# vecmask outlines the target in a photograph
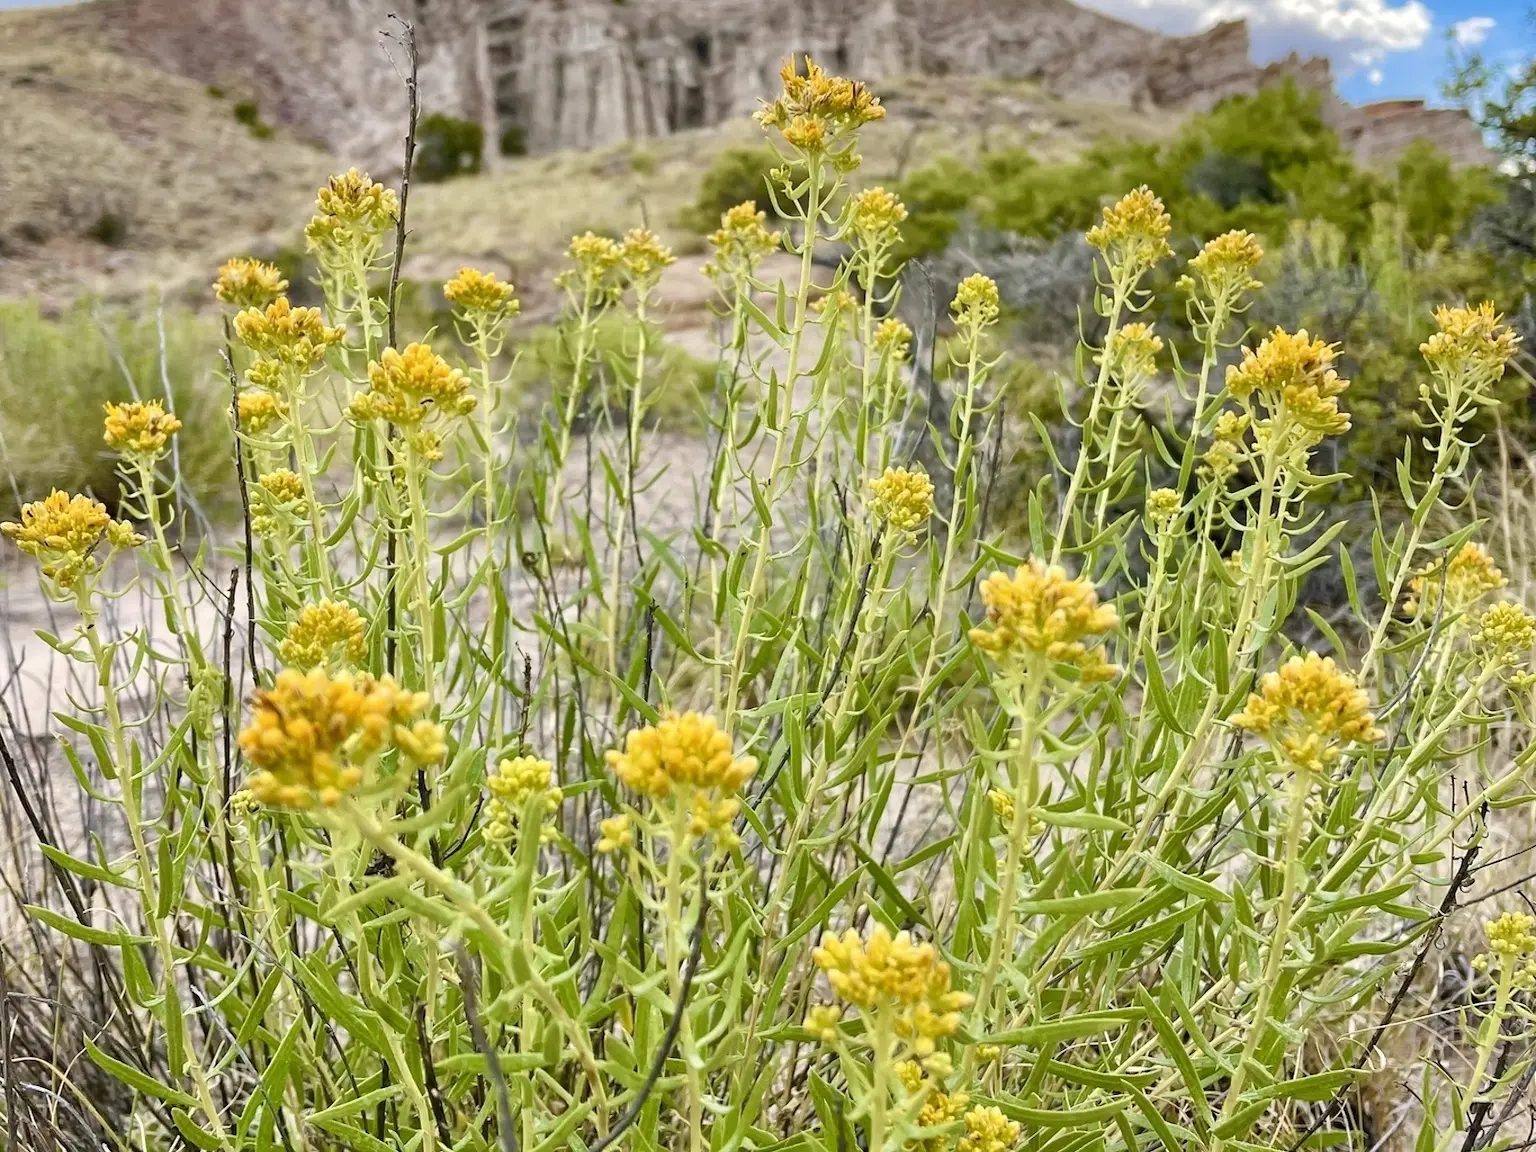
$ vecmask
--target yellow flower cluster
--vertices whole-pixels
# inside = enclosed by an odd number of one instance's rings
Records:
[[[1485,933],[1491,948],[1501,956],[1514,957],[1530,955],[1536,952],[1536,918],[1524,912],[1507,912],[1485,925]]]
[[[1171,220],[1159,198],[1144,184],[1124,196],[1114,205],[1103,209],[1101,222],[1088,230],[1085,237],[1088,243],[1101,251],[1110,269],[1134,280],[1173,252],[1167,238],[1171,231]]]
[[[264,308],[287,290],[289,283],[276,266],[251,258],[239,257],[228,260],[219,269],[213,287],[217,300],[238,308]]]
[[[1481,615],[1477,632],[1473,639],[1474,645],[1482,651],[1487,659],[1499,665],[1518,663],[1527,659],[1536,643],[1536,619],[1520,604],[1504,601],[1493,605]]]
[[[288,628],[285,637],[279,646],[279,655],[286,665],[306,671],[315,667],[356,665],[362,662],[367,655],[366,626],[361,614],[350,604],[322,600],[317,603],[306,605]]]
[[[381,234],[394,227],[399,215],[399,202],[396,193],[375,181],[354,167],[343,174],[332,176],[317,194],[317,213],[307,225],[305,232],[308,250],[317,255],[323,264],[337,267],[360,252],[367,252]]]
[[[307,673],[286,669],[279,673],[271,690],[256,694],[251,722],[238,736],[241,749],[256,770],[246,783],[254,797],[263,804],[298,809],[334,805],[362,783],[366,769],[391,743],[416,763],[433,763],[447,754],[441,726],[419,718],[429,704],[424,694],[401,691],[392,679],[357,678],[347,671],[332,675],[318,669]]]
[[[635,791],[658,799],[680,788],[712,789],[724,794],[735,793],[757,769],[755,758],[734,756],[729,735],[719,727],[714,717],[690,712],[682,714],[666,713],[658,723],[627,732],[623,750],[608,750],[605,761],[621,782]]]
[[[1208,241],[1197,256],[1188,263],[1194,277],[1186,276],[1180,283],[1188,289],[1194,288],[1197,276],[1201,292],[1210,299],[1229,305],[1244,292],[1257,291],[1263,284],[1251,275],[1262,260],[1264,253],[1258,238],[1245,231],[1233,230]]]
[[[1017,1142],[1021,1133],[1021,1124],[1008,1119],[996,1106],[974,1108],[965,1114],[966,1134],[956,1143],[957,1152],[1009,1152]]]
[[[1213,434],[1212,442],[1204,455],[1200,471],[1202,476],[1224,483],[1237,473],[1240,466],[1242,455],[1242,443],[1251,425],[1251,417],[1246,413],[1224,411],[1218,418]]]
[[[969,1103],[969,1096],[964,1093],[946,1093],[938,1082],[925,1076],[922,1066],[915,1061],[907,1060],[897,1063],[896,1072],[908,1096],[913,1097],[925,1092],[915,1123],[921,1129],[942,1129],[956,1122],[964,1113]],[[906,1146],[908,1152],[946,1152],[950,1141],[946,1134],[939,1132],[919,1140],[909,1141]]]
[[[850,203],[850,226],[853,233],[868,248],[881,248],[895,243],[900,238],[900,225],[908,218],[908,211],[899,198],[882,187],[866,188],[854,195]]]
[[[768,254],[778,249],[782,241],[782,233],[767,229],[767,213],[758,209],[755,201],[748,200],[722,213],[720,227],[707,238],[714,252],[713,261],[705,267],[706,274],[732,277],[751,274]]]
[[[620,245],[620,268],[629,284],[638,292],[644,293],[656,285],[665,269],[675,263],[676,259],[671,250],[652,231],[645,229],[635,229],[626,233]]]
[[[237,336],[247,347],[274,364],[306,374],[313,372],[323,363],[327,350],[343,340],[344,329],[327,325],[319,308],[293,307],[286,297],[279,297],[263,309],[254,307],[246,309],[236,316],[234,325]],[[249,372],[253,381],[269,387],[279,381],[272,371],[257,364]]]
[[[1290,658],[1279,670],[1265,675],[1258,692],[1251,693],[1244,709],[1233,717],[1233,724],[1261,736],[1278,755],[1299,770],[1321,774],[1338,759],[1342,745],[1353,743],[1375,743],[1385,735],[1376,725],[1368,696],[1355,680],[1331,659],[1310,653]]]
[[[1438,307],[1434,315],[1439,330],[1420,346],[1420,351],[1436,374],[1449,379],[1464,378],[1476,389],[1501,379],[1508,362],[1516,352],[1521,339],[1495,311],[1492,302],[1485,302],[1475,307]]]
[[[441,414],[445,419],[464,415],[473,410],[477,402],[468,378],[425,344],[412,343],[402,352],[387,347],[368,367],[369,390],[355,396],[349,406],[349,413],[355,420],[383,420],[408,428],[420,427],[435,414]]]
[[[172,436],[182,427],[182,422],[173,414],[165,411],[161,400],[133,401],[119,404],[108,402],[104,405],[104,439],[110,448],[124,456],[144,461],[153,461],[164,453]]]
[[[994,280],[980,273],[969,276],[960,282],[950,307],[957,327],[973,333],[999,319],[1001,308],[999,290]]]
[[[483,272],[470,267],[461,267],[455,277],[444,284],[443,293],[448,303],[463,315],[488,322],[495,322],[517,314],[521,305],[514,295],[514,286],[498,278],[494,273]]]
[[[1063,568],[1032,559],[1011,576],[999,571],[991,575],[980,586],[990,628],[975,628],[968,634],[972,643],[1001,662],[1038,658],[1077,669],[1085,680],[1111,679],[1120,670],[1106,661],[1096,639],[1117,628],[1119,620],[1114,605],[1101,604],[1096,590],[1087,580],[1069,578]]]
[[[1485,596],[1505,587],[1508,581],[1485,548],[1478,543],[1468,542],[1460,548],[1447,564],[1440,561],[1429,563],[1409,582],[1409,593],[1402,608],[1408,616],[1433,618],[1442,611],[1441,575],[1444,571],[1443,613],[1448,618],[1469,609]]]
[[[286,402],[264,389],[242,391],[237,398],[237,410],[241,430],[252,435],[261,435],[288,416],[289,408]]]
[[[563,790],[553,784],[553,767],[550,762],[529,755],[500,760],[495,772],[488,775],[486,783],[493,796],[486,808],[487,821],[483,836],[488,842],[505,844],[511,840],[525,810],[535,797],[542,797],[542,815],[549,816],[557,812],[563,799]],[[555,833],[552,826],[541,827],[540,838],[545,841],[552,839]]]
[[[798,74],[794,61],[787,61],[781,70],[782,92],[779,98],[759,111],[756,118],[763,127],[779,129],[790,146],[812,155],[835,146],[843,136],[870,122],[884,119],[885,111],[878,99],[861,83],[829,75],[808,56],[804,62],[804,75]]]
[[[113,520],[100,502],[83,495],[70,495],[56,489],[43,500],[22,505],[20,521],[0,524],[0,534],[14,541],[19,549],[39,561],[43,575],[65,590],[76,589],[84,577],[96,570],[95,553],[104,537],[113,549],[130,548],[143,543],[145,539],[125,523]]]
[[[883,925],[876,924],[865,941],[851,928],[840,937],[831,932],[824,934],[820,946],[813,950],[813,960],[840,999],[862,1010],[899,1009],[896,1022],[898,1034],[910,1040],[913,1053],[920,1058],[934,1053],[936,1041],[955,1033],[960,1026],[959,1012],[972,1001],[968,994],[950,990],[951,971],[931,943],[915,944],[906,930],[892,936]]]
[[[628,813],[622,813],[599,821],[600,838],[594,846],[599,853],[609,854],[629,849],[634,845],[633,819]]]
[[[1005,827],[1011,826],[1016,811],[1014,799],[1009,793],[1000,788],[992,788],[987,793],[987,797],[999,824]]]
[[[1332,365],[1338,348],[1320,339],[1312,339],[1304,328],[1291,335],[1278,327],[1254,349],[1245,347],[1241,363],[1227,368],[1226,384],[1233,397],[1245,401],[1257,392],[1277,418],[1283,413],[1303,432],[1305,443],[1315,443],[1325,436],[1341,434],[1351,428],[1349,415],[1338,408],[1338,397],[1349,388],[1349,381],[1340,377]]]
[[[302,479],[289,469],[278,469],[259,476],[250,494],[253,532],[262,536],[272,536],[305,515],[305,494]]]
[[[1148,494],[1146,501],[1146,516],[1155,531],[1161,533],[1169,531],[1176,522],[1182,511],[1182,501],[1178,492],[1171,488],[1163,487],[1154,490]]]
[[[867,481],[870,492],[869,506],[875,517],[896,531],[902,533],[913,533],[928,521],[934,509],[934,486],[926,474],[901,468],[890,467],[879,477]]]
[[[872,341],[875,352],[881,355],[890,354],[898,361],[905,360],[909,353],[913,334],[911,328],[901,320],[889,317],[876,326]]]
[[[601,294],[609,289],[609,277],[618,266],[621,256],[621,246],[613,239],[589,231],[571,239],[567,254],[573,267],[557,276],[557,283],[569,289],[581,289],[584,293]]]
[[[1144,381],[1156,372],[1156,357],[1164,347],[1162,340],[1153,331],[1151,325],[1138,322],[1125,325],[1117,330],[1109,345],[1108,357],[1111,373],[1124,384]],[[1106,354],[1102,352],[1095,357],[1096,362],[1102,363]]]

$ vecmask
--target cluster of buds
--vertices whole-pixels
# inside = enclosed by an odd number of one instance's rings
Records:
[[[493,274],[462,266],[455,277],[444,284],[443,293],[446,300],[459,316],[474,327],[488,329],[500,324],[520,312],[520,304],[514,294],[514,287]]]
[[[1346,433],[1351,425],[1349,415],[1339,408],[1339,397],[1348,389],[1350,381],[1339,376],[1333,366],[1338,346],[1310,337],[1305,328],[1293,334],[1278,327],[1255,349],[1245,347],[1241,363],[1227,367],[1226,384],[1231,396],[1245,403],[1256,395],[1270,414],[1257,428],[1261,439],[1284,432],[1287,439],[1281,448],[1309,449],[1328,436]]]
[[[263,436],[287,418],[290,410],[288,403],[273,393],[263,389],[248,389],[240,392],[236,401],[236,408],[240,430],[252,436]]]
[[[1432,406],[1441,403],[1455,406],[1452,417],[1460,415],[1461,405],[1466,402],[1495,403],[1487,390],[1502,378],[1508,363],[1518,349],[1520,338],[1496,312],[1491,302],[1485,302],[1475,307],[1439,307],[1434,314],[1438,330],[1419,347],[1431,371],[1431,381],[1421,386],[1421,397]]]
[[[707,238],[714,255],[704,269],[706,275],[734,281],[753,275],[764,258],[782,245],[782,233],[767,228],[767,212],[758,209],[756,202],[748,200],[731,208],[721,215],[720,227]]]
[[[666,268],[677,262],[670,248],[661,242],[654,232],[646,229],[633,229],[625,234],[619,246],[619,270],[626,286],[642,299],[655,288]]]
[[[996,571],[980,585],[989,627],[970,630],[970,641],[1003,665],[1017,665],[1038,659],[1053,667],[1074,669],[1085,680],[1108,680],[1120,670],[1106,661],[1098,641],[1117,627],[1119,620],[1114,605],[1100,603],[1096,589],[1086,580],[1069,578],[1063,568],[1033,558],[1011,575]]]
[[[263,309],[285,293],[290,283],[276,266],[252,258],[238,257],[229,260],[220,267],[213,287],[216,298],[223,303],[239,309],[252,308]]]
[[[99,570],[98,548],[105,540],[112,552],[144,544],[144,538],[126,523],[113,520],[100,502],[83,495],[72,495],[56,490],[43,500],[27,503],[22,506],[19,522],[0,523],[0,533],[14,541],[19,549],[39,562],[43,576],[51,583],[51,591],[63,598],[80,590],[87,578]]]
[[[1447,561],[1434,561],[1422,568],[1409,582],[1409,592],[1403,606],[1404,613],[1412,618],[1432,620],[1441,613],[1447,620],[1464,613],[1484,597],[1505,587],[1508,581],[1485,548],[1477,542],[1467,542]]]
[[[985,328],[995,323],[1001,315],[1000,295],[997,285],[991,278],[978,273],[967,277],[960,282],[950,308],[956,326],[963,336],[973,340]]]
[[[623,748],[606,752],[606,763],[623,785],[656,801],[680,805],[675,811],[688,814],[688,834],[694,836],[711,835],[724,845],[734,840],[731,826],[741,808],[736,794],[757,769],[755,758],[735,756],[730,738],[713,717],[691,712],[680,715],[668,712],[658,723],[627,732]]]
[[[563,796],[563,790],[554,783],[553,766],[549,761],[525,755],[500,760],[495,771],[487,776],[486,786],[493,796],[486,807],[485,840],[490,843],[509,845],[525,818],[537,818],[540,842],[548,842],[556,837],[556,829],[546,820],[558,812]]]
[[[1163,536],[1171,532],[1178,522],[1183,510],[1183,502],[1178,492],[1171,488],[1163,487],[1151,491],[1146,498],[1145,510],[1147,522],[1154,535]]]
[[[890,467],[880,476],[868,481],[870,511],[879,522],[898,534],[909,537],[917,532],[931,517],[934,507],[934,486],[926,474],[901,468]]]
[[[259,476],[250,491],[251,517],[252,530],[256,535],[266,538],[283,537],[306,518],[306,496],[302,479],[290,469],[277,469]]]
[[[1536,619],[1522,605],[1507,601],[1502,601],[1489,607],[1479,618],[1477,631],[1473,637],[1473,646],[1490,665],[1506,670],[1514,666],[1526,664],[1536,643]],[[1528,681],[1530,677],[1522,675],[1516,684]]]
[[[1385,734],[1377,727],[1368,696],[1354,678],[1328,658],[1310,653],[1290,658],[1279,670],[1265,674],[1258,692],[1251,693],[1243,710],[1233,717],[1234,725],[1260,736],[1282,760],[1299,772],[1322,775],[1335,763],[1346,745],[1377,743]]]
[[[1477,955],[1471,963],[1475,971],[1487,973],[1496,968],[1502,978],[1507,972],[1511,988],[1527,993],[1536,990],[1536,946],[1536,917],[1524,912],[1507,912],[1485,924],[1485,935],[1491,951]]]
[[[828,931],[812,954],[814,963],[823,973],[838,999],[867,1017],[883,1013],[891,1019],[906,1051],[902,1056],[923,1061],[936,1075],[948,1071],[949,1061],[937,1052],[937,1043],[958,1031],[961,1012],[972,1000],[968,994],[952,990],[949,964],[941,960],[933,943],[915,944],[906,930],[892,936],[883,925],[875,925],[864,940],[851,928],[840,937]],[[823,1006],[807,1025],[824,1037],[842,1013],[834,1006]]]
[[[122,403],[107,402],[104,406],[104,440],[113,451],[136,464],[149,464],[160,458],[168,449],[171,437],[182,428],[182,422],[173,414],[165,410],[160,400],[134,401]]]
[[[906,1060],[896,1063],[896,1073],[909,1101],[916,1104],[915,1126],[927,1134],[909,1141],[906,1148],[911,1152],[948,1152],[951,1134],[946,1130],[957,1124],[969,1104],[969,1096],[962,1092],[946,1092],[941,1080],[927,1074],[916,1061]]]
[[[357,677],[345,671],[332,675],[321,669],[305,673],[287,668],[279,673],[271,690],[256,693],[250,725],[241,731],[238,744],[255,770],[246,783],[254,798],[265,805],[297,809],[333,806],[362,785],[368,770],[390,746],[418,765],[439,762],[447,753],[442,727],[421,717],[429,705],[425,694],[402,691],[391,678]]]
[[[352,167],[345,173],[331,177],[317,195],[317,211],[305,229],[307,248],[327,270],[350,272],[360,260],[366,267],[377,253],[381,237],[396,226],[400,210],[397,194]]]
[[[556,284],[564,289],[578,307],[588,308],[610,302],[617,297],[620,287],[617,274],[622,254],[621,245],[611,238],[589,231],[572,239],[566,252],[571,266],[556,277]]]
[[[1138,322],[1122,326],[1116,331],[1107,348],[1096,355],[1095,361],[1102,364],[1107,362],[1110,374],[1122,385],[1124,402],[1133,402],[1138,387],[1156,374],[1156,356],[1164,349],[1163,341],[1153,331],[1151,325]]]
[[[436,425],[470,413],[478,404],[469,378],[425,344],[412,343],[402,352],[387,347],[376,361],[368,363],[369,389],[352,397],[347,414],[357,422],[384,421],[403,428],[410,448],[425,460],[434,461],[442,457],[441,437]]]
[[[1244,455],[1244,442],[1252,423],[1250,414],[1230,411],[1221,412],[1213,431],[1212,442],[1204,454],[1199,471],[1202,478],[1224,485],[1238,472]]]
[[[1256,237],[1245,231],[1230,231],[1207,242],[1199,254],[1189,262],[1189,273],[1179,279],[1179,286],[1212,308],[1213,313],[1231,313],[1245,294],[1261,289],[1263,284],[1252,276],[1264,255],[1262,246]]]
[[[248,377],[257,387],[281,391],[291,383],[293,377],[302,378],[314,373],[323,365],[328,350],[343,341],[344,329],[326,324],[319,308],[294,307],[286,297],[279,297],[267,306],[247,308],[235,317],[234,330],[240,341],[261,358],[248,370]]]
[[[1162,201],[1144,185],[1127,194],[1113,205],[1103,209],[1101,222],[1088,230],[1086,241],[1102,253],[1113,280],[1128,286],[1132,284],[1164,258],[1173,255],[1167,239],[1171,232],[1171,221]]]
[[[366,624],[357,609],[350,604],[323,600],[305,606],[291,624],[279,646],[279,656],[288,666],[306,671],[318,667],[334,668],[360,665],[367,655]]]

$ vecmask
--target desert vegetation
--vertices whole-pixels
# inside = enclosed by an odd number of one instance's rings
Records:
[[[1341,250],[1405,236],[1378,212],[1347,228],[1202,214],[1131,180],[1058,225],[1082,260],[1075,352],[1053,376],[1016,356],[1009,270],[903,275],[918,209],[860,176],[861,146],[886,116],[870,88],[805,63],[757,118],[776,160],[756,198],[725,207],[706,240],[718,349],[703,367],[666,350],[657,292],[675,254],[653,230],[574,236],[558,277],[559,321],[522,341],[514,285],[470,267],[442,285],[444,324],[416,331],[399,305],[410,198],[352,169],[329,180],[304,231],[318,302],[299,305],[283,268],[242,256],[217,270],[216,404],[172,381],[165,351],[92,386],[90,429],[117,475],[33,472],[4,531],[51,604],[43,641],[68,670],[43,716],[4,711],[11,918],[0,950],[0,1128],[9,1147],[244,1150],[859,1149],[876,1152],[1512,1147],[1530,1124],[1536,924],[1519,879],[1532,842],[1531,710],[1536,621],[1525,604],[1531,488],[1507,425],[1521,336],[1496,307],[1441,280],[1400,277],[1391,399],[1359,384],[1386,353],[1332,322],[1282,323],[1262,278],[1360,267]],[[201,528],[205,478],[222,461],[239,515],[229,532]],[[22,395],[56,344],[0,358],[0,385]],[[81,341],[108,354],[134,342],[83,317]]]

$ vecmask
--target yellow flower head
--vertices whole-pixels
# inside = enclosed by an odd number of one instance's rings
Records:
[[[1120,670],[1106,662],[1097,640],[1115,629],[1120,621],[1113,605],[1100,604],[1096,590],[1087,580],[1069,578],[1063,568],[1032,559],[1012,576],[996,571],[984,581],[980,589],[990,627],[971,630],[970,641],[1002,663],[1036,657],[1078,669],[1085,680],[1111,679]]]
[[[767,213],[758,209],[755,201],[748,200],[722,213],[720,227],[707,238],[714,251],[711,271],[730,277],[751,274],[766,256],[780,247],[783,234],[767,229]]]
[[[1010,1120],[995,1106],[972,1108],[965,1116],[966,1134],[956,1144],[957,1152],[1007,1152],[1015,1146],[1021,1133],[1021,1126],[1018,1122]]]
[[[1203,293],[1209,299],[1229,304],[1245,292],[1256,291],[1263,285],[1251,275],[1265,254],[1258,239],[1247,231],[1233,230],[1208,241],[1197,256],[1190,261],[1189,266]],[[1195,279],[1190,277],[1189,284],[1194,285]]]
[[[390,677],[377,680],[342,672],[332,675],[318,668],[306,674],[289,668],[279,673],[271,690],[256,693],[251,722],[239,735],[240,748],[255,770],[246,785],[262,804],[301,809],[316,805],[333,806],[362,783],[367,768],[392,744],[418,763],[439,760],[447,753],[440,726],[419,718],[428,703],[424,694],[401,691]]]
[[[890,467],[879,477],[867,481],[870,492],[869,506],[875,517],[900,533],[912,533],[924,525],[932,514],[934,505],[934,486],[925,473]]]
[[[1115,333],[1107,352],[1112,374],[1123,383],[1140,382],[1154,375],[1156,370],[1156,357],[1163,349],[1163,343],[1148,324],[1137,322],[1122,326]],[[1100,363],[1104,361],[1105,353],[1101,352],[1094,359]]]
[[[132,401],[119,404],[108,402],[104,405],[104,441],[115,451],[124,456],[146,461],[157,459],[166,451],[170,439],[183,425],[174,414],[166,412],[160,400],[146,402]]]
[[[399,201],[395,192],[374,181],[354,167],[343,174],[333,176],[317,195],[317,212],[306,228],[307,249],[318,256],[322,263],[333,266],[360,250],[369,251],[380,235],[395,227],[399,214]]]
[[[1353,743],[1376,743],[1385,735],[1375,724],[1368,696],[1355,680],[1331,659],[1310,653],[1290,658],[1279,670],[1265,675],[1258,692],[1251,693],[1244,709],[1232,718],[1235,725],[1261,736],[1278,755],[1299,770],[1317,773],[1325,771],[1337,760],[1342,746]]]
[[[1129,193],[1112,206],[1103,210],[1101,223],[1089,229],[1086,236],[1088,243],[1102,252],[1109,267],[1133,279],[1143,274],[1172,252],[1167,239],[1171,231],[1171,221],[1161,200],[1145,184]]]
[[[620,244],[611,238],[589,231],[573,238],[568,247],[567,254],[572,266],[556,276],[556,284],[579,297],[598,303],[612,295],[616,287],[614,280],[622,255]]]
[[[422,425],[437,413],[445,419],[464,415],[473,410],[477,401],[468,378],[425,344],[412,343],[402,352],[387,347],[368,367],[369,390],[355,396],[349,406],[349,414],[356,420],[383,420],[410,428]]]
[[[851,201],[850,225],[853,233],[866,246],[872,248],[888,246],[900,238],[900,226],[908,218],[908,211],[899,198],[882,187],[872,187],[855,194]]]
[[[999,787],[988,790],[987,797],[997,820],[1002,826],[1011,826],[1016,812],[1014,798],[1007,792]]]
[[[822,1043],[830,1045],[836,1043],[839,1037],[838,1026],[842,1017],[842,1009],[835,1005],[821,1005],[811,1006],[803,1026]]]
[[[1491,948],[1501,957],[1514,958],[1536,954],[1536,918],[1524,912],[1507,912],[1485,924],[1485,934]]]
[[[287,290],[289,283],[276,266],[252,258],[238,257],[229,260],[220,267],[213,287],[217,300],[238,308],[264,308]]]
[[[1146,513],[1148,521],[1156,532],[1168,532],[1176,522],[1182,510],[1182,501],[1178,492],[1171,488],[1157,488],[1148,494],[1146,502]]]
[[[601,820],[599,824],[600,838],[595,846],[599,853],[609,854],[629,849],[634,845],[633,819],[629,814],[623,813]]]
[[[950,307],[957,327],[975,332],[995,322],[1000,316],[1000,297],[997,285],[991,278],[978,273],[969,276],[960,283]]]
[[[1446,379],[1464,378],[1475,387],[1485,386],[1501,378],[1507,364],[1518,348],[1520,338],[1495,311],[1492,302],[1485,302],[1475,307],[1438,307],[1434,315],[1439,330],[1420,346],[1420,351],[1436,375]]]
[[[448,303],[463,315],[490,321],[498,321],[517,314],[520,308],[512,285],[501,280],[493,273],[482,272],[471,267],[461,267],[455,277],[444,284],[443,293]]]
[[[971,1002],[970,995],[950,990],[950,970],[931,943],[915,944],[906,930],[892,936],[883,925],[875,925],[864,940],[851,928],[840,937],[828,931],[811,956],[839,998],[863,1011],[893,1006],[902,1010],[897,1019],[897,1034],[911,1039],[914,1054],[922,1058],[934,1052],[935,1042],[959,1030],[959,1012]]]
[[[876,353],[882,355],[890,354],[896,361],[904,361],[908,356],[913,335],[911,328],[901,320],[893,318],[884,319],[876,328],[873,337],[873,346]]]
[[[1469,609],[1485,596],[1506,587],[1508,581],[1485,548],[1478,543],[1468,542],[1460,548],[1447,564],[1439,560],[1426,565],[1409,583],[1409,594],[1403,606],[1407,616],[1433,618],[1442,611],[1442,570],[1444,575],[1443,612],[1449,618]]]
[[[541,817],[553,816],[558,811],[563,798],[563,790],[553,783],[554,774],[551,762],[531,756],[520,756],[500,760],[495,771],[488,775],[486,784],[493,797],[487,806],[484,836],[487,841],[505,843],[511,840],[525,810],[535,798],[540,798]],[[546,840],[554,838],[553,826],[541,825],[540,839]]]
[[[672,252],[652,231],[645,229],[633,229],[625,234],[620,245],[620,268],[630,285],[641,293],[655,286],[665,269],[675,263],[676,259]]]
[[[83,495],[70,495],[56,489],[44,500],[23,504],[20,522],[0,523],[0,533],[14,541],[19,549],[39,561],[43,575],[65,590],[77,588],[80,580],[98,568],[94,553],[105,536],[111,548],[124,548],[143,543],[143,538],[126,524],[112,520],[102,503]]]
[[[1349,381],[1340,377],[1333,367],[1338,347],[1310,337],[1304,328],[1293,335],[1277,327],[1256,349],[1245,348],[1241,364],[1228,366],[1226,384],[1233,397],[1245,401],[1256,392],[1277,417],[1283,411],[1313,442],[1327,435],[1342,434],[1350,429],[1350,417],[1339,409],[1338,398],[1349,386]]]
[[[884,119],[885,111],[878,99],[862,83],[829,75],[811,59],[805,58],[803,75],[798,72],[793,61],[787,61],[781,71],[783,88],[780,97],[758,112],[756,119],[764,128],[778,128],[790,146],[803,152],[816,154],[836,146],[844,137],[870,122]]]
[[[288,416],[289,409],[287,403],[265,389],[241,391],[237,400],[237,410],[241,430],[253,435],[262,435]]]
[[[290,666],[306,671],[319,666],[335,667],[360,664],[367,655],[366,625],[358,611],[349,604],[323,600],[315,604],[306,605],[289,627],[279,649],[280,658]]]
[[[1202,476],[1224,483],[1237,473],[1243,456],[1241,446],[1252,423],[1251,415],[1225,410],[1218,418],[1213,434],[1212,442],[1205,453],[1200,470]]]
[[[305,374],[311,373],[323,363],[327,350],[343,340],[344,329],[326,325],[320,309],[308,307],[294,308],[286,297],[280,297],[264,308],[248,308],[235,316],[234,325],[237,336],[251,350],[281,366]],[[253,367],[250,374],[252,379],[265,384],[270,382]]]
[[[278,469],[259,476],[250,493],[253,532],[261,536],[272,536],[281,529],[292,526],[306,515],[306,498],[302,479],[289,469]]]
[[[1489,661],[1499,665],[1519,663],[1529,658],[1532,649],[1536,644],[1536,619],[1521,605],[1505,600],[1493,605],[1481,615],[1473,643]]]
[[[917,1127],[925,1129],[943,1129],[957,1122],[965,1112],[969,1104],[969,1096],[964,1093],[946,1093],[939,1082],[923,1076],[922,1066],[914,1061],[901,1061],[896,1070],[909,1096],[927,1089],[916,1119]],[[951,1139],[948,1133],[938,1132],[926,1138],[909,1142],[907,1146],[909,1152],[947,1152]]]
[[[656,724],[629,731],[623,749],[607,751],[605,761],[621,782],[633,790],[657,798],[668,796],[675,788],[713,789],[725,794],[735,793],[753,774],[758,766],[754,758],[734,756],[729,735],[719,727],[714,717],[692,712],[682,714],[668,713]]]

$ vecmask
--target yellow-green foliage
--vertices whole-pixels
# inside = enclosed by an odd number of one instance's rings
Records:
[[[1356,566],[1323,506],[1336,440],[1358,419],[1347,361],[1328,331],[1248,330],[1262,246],[1245,233],[1214,237],[1183,261],[1164,201],[1137,187],[1092,220],[1094,337],[1059,387],[1074,434],[1051,437],[1003,532],[989,515],[1000,394],[1036,383],[1001,365],[1002,293],[984,273],[962,279],[945,311],[947,350],[930,389],[899,311],[899,201],[849,192],[860,140],[884,115],[870,90],[805,63],[759,120],[792,165],[774,190],[790,222],[772,241],[753,209],[728,216],[709,265],[721,321],[704,436],[655,438],[655,401],[679,366],[657,351],[656,285],[673,257],[650,231],[571,240],[558,327],[521,349],[551,390],[531,398],[508,365],[515,287],[471,268],[448,284],[459,348],[412,341],[374,289],[400,209],[394,194],[354,171],[331,181],[306,232],[326,277],[323,306],[292,307],[272,270],[232,264],[219,281],[235,335],[253,542],[187,568],[165,533],[197,412],[127,405],[108,417],[124,492],[118,521],[88,498],[42,492],[3,533],[39,562],[60,617],[57,651],[78,668],[56,732],[112,824],[47,852],[55,886],[26,889],[35,939],[77,961],[25,999],[82,1043],[25,1063],[1,1101],[26,1147],[65,1101],[80,1148],[430,1152],[629,1148],[966,1152],[1286,1148],[1401,1123],[1403,1077],[1412,1075],[1419,1149],[1468,1147],[1524,1082],[1536,937],[1529,915],[1468,865],[1531,798],[1530,667],[1536,620],[1509,592],[1463,494],[1475,480],[1468,429],[1493,400],[1518,340],[1492,307],[1447,307],[1419,324],[1418,441],[1401,468],[1402,518],[1368,526],[1370,567]],[[1454,1006],[1439,1003],[1421,956],[1452,925],[1475,943]],[[1297,609],[1301,580],[1320,566],[1339,573],[1347,605],[1329,619]],[[1152,289],[1163,284],[1193,334],[1180,368],[1155,326]],[[137,587],[158,609],[141,631],[114,627],[112,597]],[[120,1111],[78,1088],[93,1068],[132,1090]],[[795,271],[764,285],[763,259],[781,243]],[[249,605],[226,592],[232,570],[250,572]],[[1169,414],[1160,435],[1142,429],[1152,405]]]

